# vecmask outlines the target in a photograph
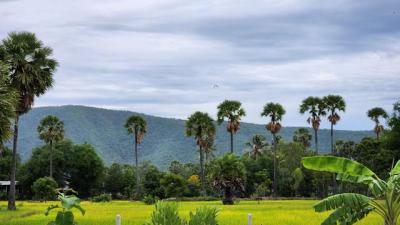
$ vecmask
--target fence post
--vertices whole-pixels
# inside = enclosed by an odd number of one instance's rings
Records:
[[[121,225],[121,216],[118,214],[117,213],[116,220],[116,225]]]
[[[252,214],[248,214],[248,225],[252,225]]]

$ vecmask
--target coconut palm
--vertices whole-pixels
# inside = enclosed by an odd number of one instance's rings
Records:
[[[12,32],[6,39],[2,41],[2,50],[0,54],[0,59],[6,62],[9,67],[9,80],[10,86],[16,90],[19,95],[19,100],[16,107],[16,113],[14,125],[13,155],[12,160],[11,181],[9,195],[8,210],[15,210],[15,185],[16,165],[17,147],[19,120],[20,116],[30,110],[34,102],[35,97],[38,97],[44,94],[53,84],[53,75],[58,64],[57,61],[51,58],[53,52],[51,48],[44,46],[42,42],[36,38],[35,34],[27,32]]]
[[[280,122],[281,122],[282,118],[285,113],[285,110],[281,104],[277,103],[274,103],[270,102],[272,103],[267,103],[264,107],[263,111],[260,116],[270,117],[270,122],[266,125],[266,129],[272,133],[273,139],[274,158],[273,162],[274,166],[274,173],[273,190],[273,194],[275,198],[277,194],[277,139],[276,137],[282,126]]]
[[[250,141],[245,144],[251,148],[250,154],[253,159],[256,160],[258,156],[262,155],[263,151],[268,145],[268,143],[263,135],[259,134],[254,134]]]
[[[368,110],[367,114],[369,118],[375,122],[375,126],[374,130],[376,134],[377,138],[378,141],[379,139],[379,137],[381,133],[382,133],[384,129],[383,125],[380,124],[380,120],[378,119],[382,118],[386,119],[388,118],[388,114],[387,113],[384,109],[379,107],[376,107],[369,110]]]
[[[312,135],[310,134],[308,129],[304,128],[299,128],[294,132],[293,141],[296,142],[300,143],[305,147],[303,148],[307,148],[311,146],[310,142],[312,138]]]
[[[322,99],[318,97],[314,97],[310,96],[302,101],[302,103],[300,106],[300,113],[303,114],[307,112],[309,113],[309,117],[306,121],[311,125],[314,130],[314,137],[316,152],[317,156],[319,154],[318,137],[318,131],[320,126],[321,116],[325,116],[326,112],[325,105]]]
[[[64,123],[55,116],[53,116],[49,115],[41,120],[40,124],[37,128],[37,130],[39,134],[39,138],[45,142],[46,144],[50,145],[50,159],[49,157],[50,165],[50,177],[53,177],[53,157],[54,147],[55,143],[61,141],[64,137]]]
[[[400,214],[400,162],[399,160],[389,174],[390,176],[387,181],[382,180],[371,170],[358,162],[345,158],[330,156],[316,156],[314,157],[307,157],[303,158],[302,163],[305,168],[317,171],[326,172],[337,173],[336,179],[347,182],[366,185],[372,197],[367,196],[355,193],[347,193],[337,194],[324,199],[318,203],[314,205],[315,212],[319,212],[334,211],[321,223],[325,225],[348,224],[353,224],[367,216],[370,212],[374,212],[382,218],[385,225],[396,225]]]
[[[335,154],[334,147],[334,143],[333,132],[334,132],[333,128],[337,123],[340,119],[338,112],[341,111],[345,112],[346,106],[346,104],[344,100],[341,96],[337,95],[329,95],[322,98],[325,105],[327,113],[329,114],[328,119],[331,124],[331,130],[330,134],[331,138],[331,154]]]
[[[232,154],[233,152],[233,136],[240,128],[240,123],[241,117],[246,116],[245,110],[241,107],[241,103],[239,101],[229,100],[225,100],[225,101],[221,103],[218,107],[217,120],[220,125],[223,122],[226,117],[227,121],[227,130],[230,134],[230,148]]]
[[[134,149],[135,161],[136,181],[136,198],[139,198],[140,192],[140,180],[139,176],[138,155],[138,146],[142,141],[146,132],[147,125],[146,121],[143,117],[135,115],[133,115],[128,118],[125,124],[125,127],[128,133],[134,135]]]
[[[5,64],[0,62],[0,118],[0,157],[2,156],[3,148],[3,143],[11,138],[12,133],[11,128],[11,120],[15,115],[15,107],[17,100],[17,93],[13,89],[9,87],[8,78],[8,70]]]
[[[185,130],[186,136],[192,136],[196,139],[196,143],[199,147],[200,161],[200,174],[201,182],[202,194],[205,195],[205,180],[204,157],[204,151],[207,146],[207,139],[215,136],[216,129],[212,118],[206,113],[201,112],[197,111],[188,118],[185,125]]]

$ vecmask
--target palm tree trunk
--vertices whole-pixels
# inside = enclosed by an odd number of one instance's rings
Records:
[[[314,128],[314,137],[315,141],[316,155],[319,155],[318,140],[318,129]]]
[[[15,188],[16,180],[16,175],[17,147],[18,134],[19,120],[19,114],[17,114],[15,118],[14,127],[14,135],[13,144],[12,163],[11,167],[10,186],[9,193],[8,206],[8,210],[16,210],[16,203],[15,205],[16,197],[16,186]]]
[[[276,136],[277,135],[273,134],[273,138],[274,152],[273,166],[274,168],[273,174],[274,178],[273,185],[273,197],[276,198],[277,194],[277,145]]]
[[[231,130],[230,135],[230,142],[231,148],[231,152],[232,154],[234,150],[232,149],[234,148],[233,145],[233,133]]]
[[[53,177],[53,156],[54,146],[53,141],[50,141],[50,177]]]
[[[200,147],[200,171],[201,175],[200,173],[201,179],[201,193],[204,197],[206,195],[205,188],[205,179],[204,162],[204,154],[202,146],[200,144],[199,149]]]
[[[333,124],[331,121],[331,134],[330,132],[331,138],[331,154],[334,155],[335,155],[334,145],[333,134]],[[335,194],[337,191],[337,187],[336,174],[333,174],[333,193]]]
[[[331,130],[330,134],[331,138],[331,154],[334,155],[334,148],[333,133],[333,123],[331,123]]]
[[[134,148],[135,154],[135,162],[136,178],[136,192],[135,197],[138,198],[139,198],[140,186],[139,172],[138,161],[138,146],[137,139],[138,135],[136,130],[135,133],[135,144]]]

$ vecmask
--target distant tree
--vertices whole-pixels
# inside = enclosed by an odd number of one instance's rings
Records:
[[[10,86],[18,92],[19,96],[19,101],[16,107],[16,114],[14,126],[13,157],[10,188],[9,195],[8,210],[16,210],[15,201],[15,185],[16,169],[17,147],[18,133],[19,117],[30,110],[34,102],[35,96],[38,97],[45,93],[53,84],[53,75],[58,64],[57,61],[51,58],[52,52],[53,52],[51,48],[44,46],[42,42],[36,38],[35,34],[27,32],[12,32],[2,42],[0,54],[0,60],[4,60],[9,65],[9,80]]]
[[[167,198],[172,197],[181,197],[185,195],[188,191],[187,184],[186,180],[181,176],[176,174],[170,173],[166,173],[162,178],[160,182],[165,191],[165,194]]]
[[[215,126],[211,117],[206,113],[200,112],[196,112],[190,116],[186,122],[185,127],[185,131],[187,136],[193,136],[196,140],[198,147],[199,145],[200,161],[200,174],[201,180],[202,194],[205,195],[205,184],[204,153],[204,149],[207,145],[207,138],[213,137],[216,131]]]
[[[369,110],[368,110],[367,114],[369,118],[375,122],[375,126],[374,130],[376,134],[377,138],[378,141],[379,139],[379,137],[381,133],[382,133],[384,129],[383,125],[381,125],[379,119],[382,118],[386,119],[388,118],[388,114],[387,113],[384,109],[379,107],[376,107]]]
[[[325,105],[326,109],[329,114],[328,119],[331,124],[331,135],[330,133],[331,139],[331,154],[335,154],[333,132],[334,132],[333,128],[337,123],[340,119],[338,112],[341,111],[345,112],[346,106],[346,104],[344,100],[341,96],[337,95],[329,95],[322,98]]]
[[[318,137],[318,131],[320,126],[321,116],[325,116],[326,114],[326,107],[323,100],[322,99],[318,97],[314,97],[310,96],[302,101],[302,103],[300,106],[300,113],[304,115],[307,111],[309,113],[309,117],[306,121],[311,125],[314,130],[314,136],[316,152],[317,156],[319,154]]]
[[[280,130],[282,126],[280,123],[285,112],[283,106],[278,103],[267,103],[264,107],[263,111],[260,116],[270,117],[270,122],[266,125],[266,129],[271,132],[271,133],[273,137],[274,157],[274,177],[273,186],[274,192],[273,194],[276,198],[277,190],[277,142],[276,135]]]
[[[165,197],[164,189],[163,188],[160,183],[161,180],[163,176],[162,172],[158,170],[158,168],[151,164],[147,161],[145,161],[141,164],[140,168],[140,172],[143,178],[141,180],[144,191],[145,194],[160,198],[161,199]]]
[[[135,158],[136,178],[136,184],[140,183],[139,177],[138,162],[138,144],[140,144],[146,132],[147,123],[146,123],[145,119],[140,116],[138,116],[134,115],[134,116],[129,117],[126,122],[125,127],[127,130],[129,134],[134,134],[134,150]],[[139,198],[140,192],[140,186],[136,185],[136,198]]]
[[[121,165],[114,162],[107,170],[105,178],[104,185],[106,193],[111,193],[113,198],[124,198],[124,199],[133,197],[132,193],[134,193],[136,183],[135,171],[132,165]]]
[[[339,140],[335,142],[335,147],[337,155],[337,156],[353,159],[357,158],[358,154],[358,153],[356,150],[356,143],[352,141],[347,141]]]
[[[0,61],[0,118],[0,157],[2,156],[4,145],[3,147],[3,143],[11,138],[12,133],[11,126],[11,119],[15,117],[15,108],[17,101],[17,93],[9,86],[8,77],[8,68],[5,64]]]
[[[6,147],[7,148],[4,148],[2,157],[0,157],[0,180],[9,180],[11,171],[12,153],[12,151]],[[17,156],[17,168],[19,168],[20,162],[20,158],[18,154]]]
[[[312,136],[311,134],[310,134],[308,129],[304,128],[299,128],[294,132],[293,141],[296,142],[301,143],[304,147],[305,148],[309,148],[311,145],[310,140],[311,142]]]
[[[55,143],[61,141],[64,137],[64,123],[55,116],[53,116],[49,115],[41,120],[40,124],[37,128],[37,130],[39,134],[39,138],[45,142],[46,144],[50,145],[50,177],[53,177],[53,155],[54,147]]]
[[[250,141],[245,144],[250,147],[251,147],[251,152],[250,150],[251,157],[255,160],[257,160],[257,157],[260,156],[268,145],[268,143],[263,135],[259,134],[255,134]]]
[[[45,177],[37,179],[34,183],[33,182],[32,188],[34,195],[34,199],[42,201],[51,200],[55,200],[56,195],[57,193],[56,189],[58,188],[57,182],[51,177]]]
[[[239,101],[229,100],[225,100],[225,101],[221,103],[218,107],[217,120],[220,125],[223,122],[226,117],[227,121],[227,130],[230,134],[230,148],[232,154],[233,152],[233,136],[240,128],[240,123],[241,117],[246,116],[245,110],[241,107],[241,103]]]
[[[234,204],[233,197],[235,190],[242,191],[243,193],[245,185],[246,174],[245,165],[241,162],[240,158],[231,153],[228,153],[223,156],[212,161],[210,170],[208,175],[213,187],[219,191],[223,191],[225,196],[223,200],[223,204]]]

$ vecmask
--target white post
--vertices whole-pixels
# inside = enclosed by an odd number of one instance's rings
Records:
[[[248,214],[248,225],[252,225],[252,214]]]
[[[116,220],[116,225],[121,225],[121,216],[118,214],[117,213]]]

